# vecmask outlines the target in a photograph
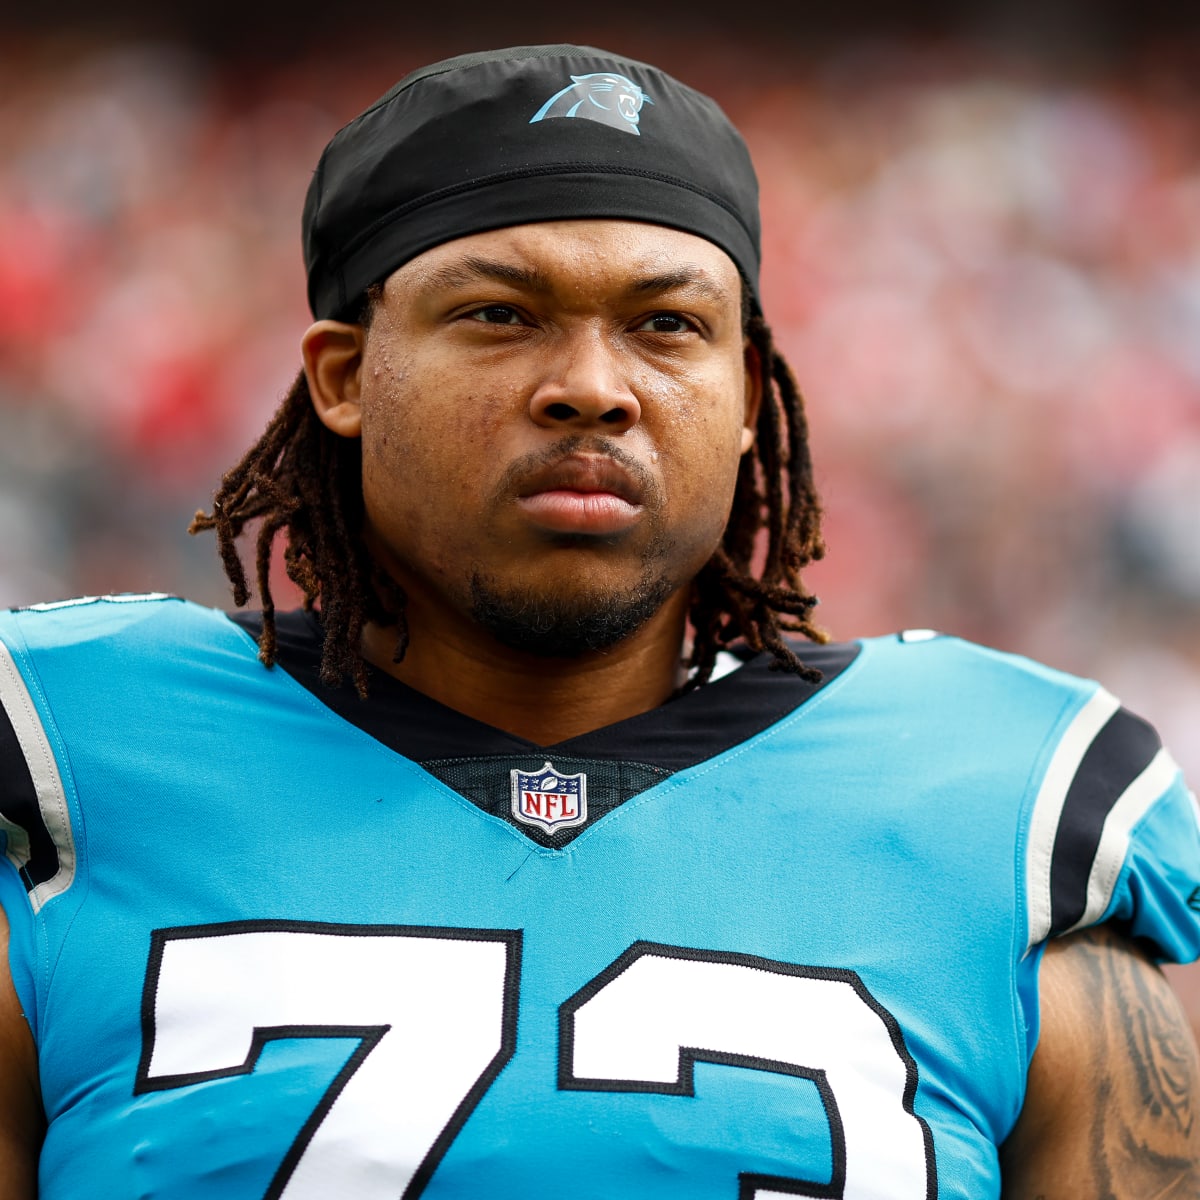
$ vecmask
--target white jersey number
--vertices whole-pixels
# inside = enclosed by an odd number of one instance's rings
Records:
[[[697,1061],[787,1074],[813,1080],[824,1104],[832,1138],[833,1179],[824,1185],[772,1176],[742,1175],[740,1200],[780,1200],[797,1195],[820,1195],[845,1200],[886,1197],[898,1200],[925,1200],[937,1195],[929,1128],[912,1111],[918,1074],[895,1020],[873,999],[854,972],[801,967],[745,955],[697,951],[639,942],[567,1002],[560,1011],[560,1088],[693,1095],[693,1067]]]
[[[419,1196],[452,1140],[515,1049],[520,932],[278,922],[248,922],[155,932],[143,1011],[149,1015],[136,1091],[148,1092],[251,1072],[266,1040],[298,1037],[359,1037],[360,1045],[320,1101],[283,1160],[263,1200],[327,1200],[334,1195],[379,1200]]]
[[[274,922],[244,922],[155,931],[145,988],[143,1049],[135,1091],[142,1094],[252,1072],[267,1040],[302,1037],[359,1038],[359,1047],[333,1081],[284,1157],[263,1200],[320,1200],[350,1194],[358,1200],[412,1200],[421,1195],[444,1153],[515,1050],[521,942],[520,931]],[[696,1061],[792,1075],[813,1081],[825,1107],[832,1142],[833,1180],[823,1183],[747,1173],[740,1177],[739,1200],[783,1200],[800,1194],[846,1200],[931,1200],[937,1193],[930,1129],[912,1110],[918,1076],[898,1026],[852,972],[802,967],[754,957],[637,943],[560,1007],[559,1089],[692,1095]]]

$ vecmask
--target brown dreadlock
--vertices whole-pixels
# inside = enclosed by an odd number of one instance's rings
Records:
[[[285,568],[303,594],[305,609],[319,608],[324,630],[321,679],[332,687],[349,675],[360,695],[367,695],[367,674],[359,643],[368,620],[397,626],[397,662],[403,655],[408,639],[403,593],[377,566],[364,545],[360,444],[330,432],[316,416],[302,371],[259,440],[223,478],[210,513],[197,512],[189,532],[215,530],[222,561],[239,608],[249,601],[249,586],[236,542],[247,526],[256,523],[256,581],[264,615],[259,658],[269,667],[276,659],[275,609],[269,579],[272,548],[277,535],[286,529]],[[817,600],[802,587],[800,571],[824,553],[803,400],[790,368],[775,347],[769,325],[752,310],[748,292],[743,299],[747,336],[761,363],[763,398],[754,450],[741,460],[731,512],[721,544],[694,582],[690,618],[695,634],[690,662],[692,687],[708,681],[719,650],[742,638],[754,651],[769,651],[778,667],[817,680],[819,673],[805,666],[784,640],[784,631],[798,632],[819,643],[828,638],[810,619]],[[358,319],[368,324],[379,289],[371,289]]]

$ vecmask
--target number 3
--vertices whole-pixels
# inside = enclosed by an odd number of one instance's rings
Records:
[[[918,1075],[896,1022],[870,995],[855,972],[801,967],[746,955],[704,952],[642,942],[630,949],[568,1001],[560,1011],[559,1088],[693,1095],[693,1066],[698,1061],[792,1075],[813,1080],[824,1104],[833,1144],[832,1183],[822,1186],[773,1176],[742,1175],[739,1200],[782,1200],[799,1194],[847,1200],[884,1196],[898,1200],[931,1200],[937,1194],[929,1127],[912,1112]]]
[[[300,1037],[358,1037],[361,1044],[330,1085],[283,1159],[263,1200],[324,1200],[337,1193],[361,1200],[416,1200],[454,1139],[515,1050],[521,931],[261,921],[154,931],[144,993],[142,1054],[134,1093],[165,1090],[252,1071],[267,1040]],[[844,1200],[932,1200],[937,1190],[931,1133],[913,1109],[917,1073],[894,1018],[876,1002],[853,972],[807,968],[744,955],[696,951],[638,942],[560,1007],[559,1089],[692,1095],[695,1061],[764,1070],[813,1080],[825,1106],[833,1144],[833,1179],[825,1185],[751,1173],[740,1176],[739,1200],[783,1200],[800,1194]]]

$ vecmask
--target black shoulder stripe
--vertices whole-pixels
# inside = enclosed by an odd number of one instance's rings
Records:
[[[1051,866],[1051,935],[1071,930],[1082,918],[1087,907],[1089,879],[1107,817],[1131,784],[1143,773],[1161,749],[1160,737],[1149,723],[1123,708],[1117,710],[1098,732],[1084,754],[1067,791],[1055,838]]]
[[[27,891],[54,878],[59,869],[59,858],[54,842],[44,822],[33,777],[10,718],[4,706],[0,702],[0,820],[8,837],[8,857],[18,866]]]

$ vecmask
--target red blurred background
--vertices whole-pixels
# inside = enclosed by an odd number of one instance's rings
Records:
[[[765,229],[764,296],[769,318],[806,391],[828,517],[829,559],[812,572],[824,623],[837,637],[936,626],[1097,678],[1156,723],[1193,780],[1200,780],[1200,6],[1190,3],[848,3],[831,12],[707,1],[640,11],[469,3],[426,16],[367,0],[343,14],[304,5],[218,3],[66,5],[16,15],[0,45],[0,605],[127,589],[178,592],[217,606],[230,603],[211,543],[183,531],[224,470],[259,431],[298,368],[297,339],[307,323],[298,233],[301,198],[320,149],[332,132],[414,66],[464,50],[537,41],[585,41],[652,61],[717,96],[748,139],[761,175]],[[1173,974],[1200,1024],[1200,971]]]

